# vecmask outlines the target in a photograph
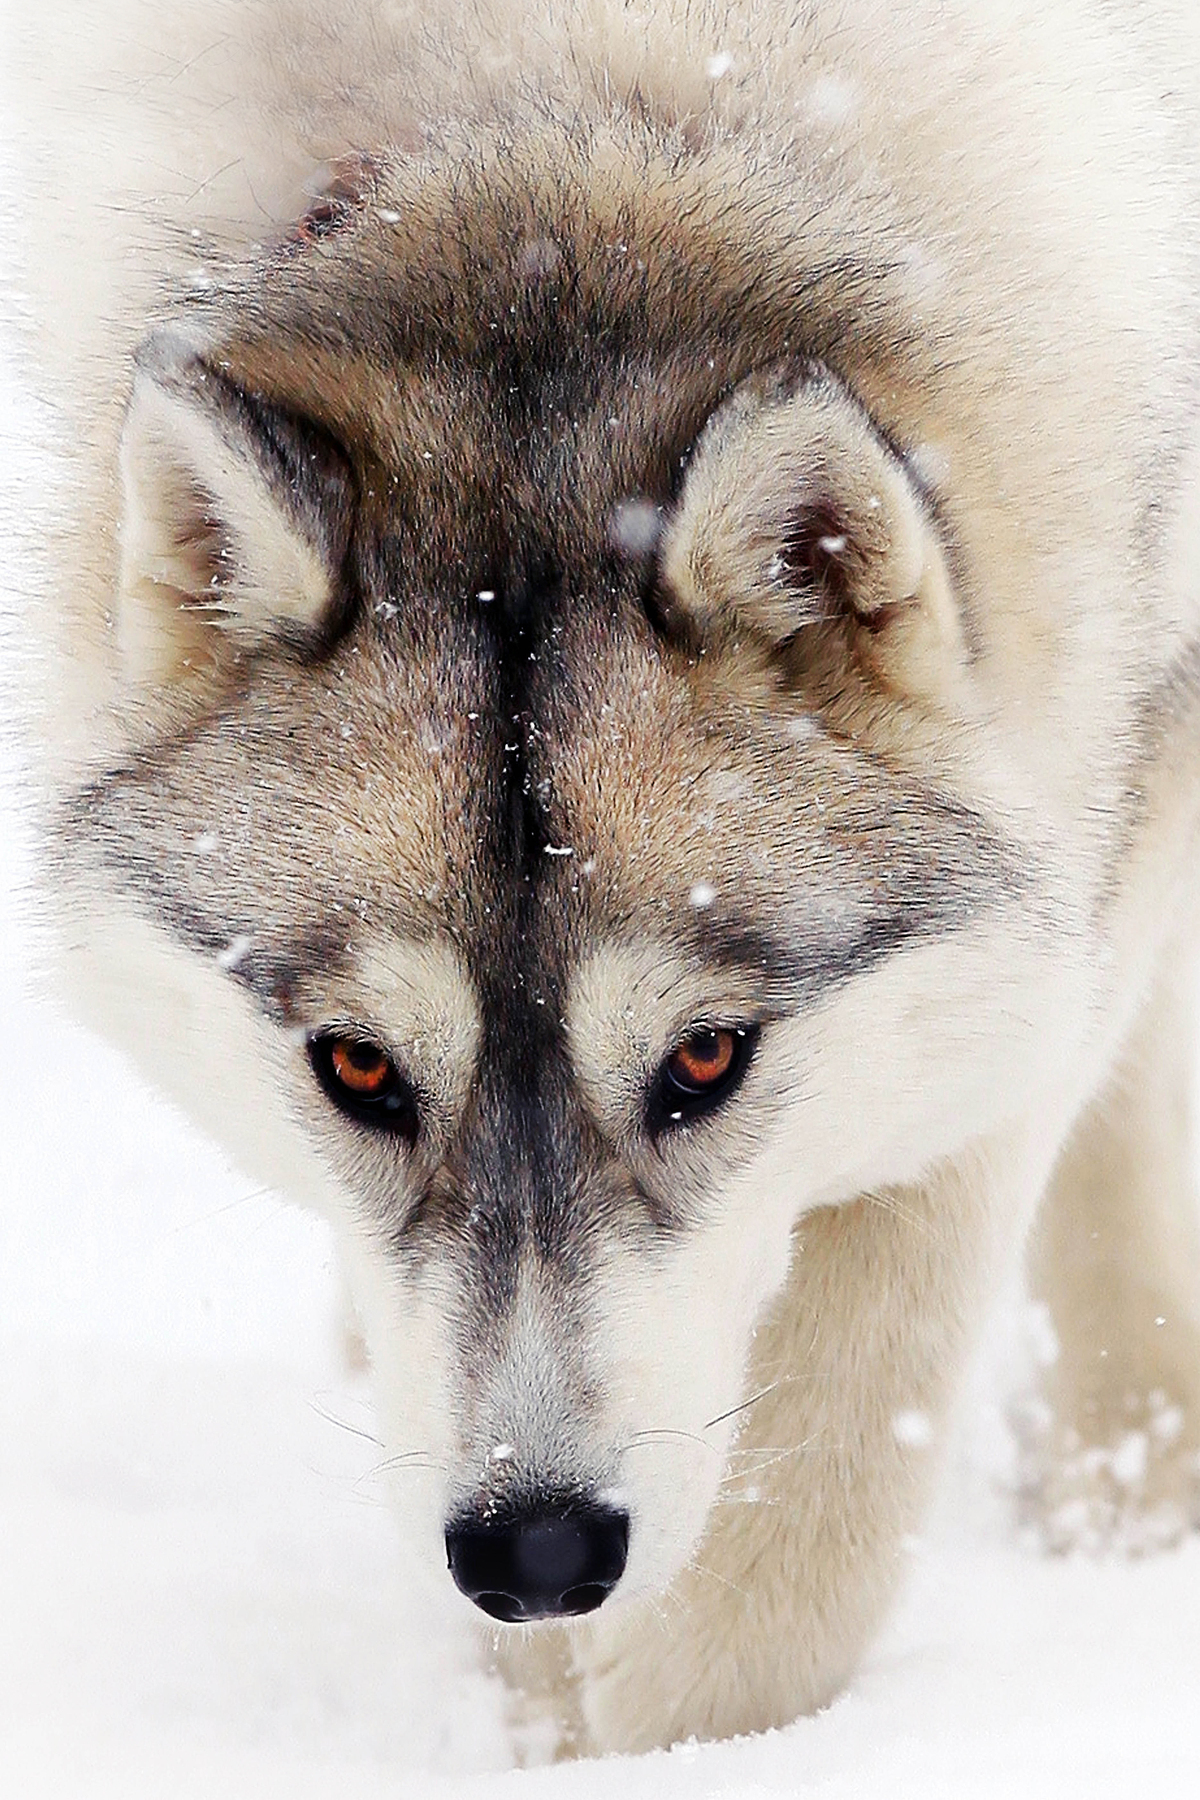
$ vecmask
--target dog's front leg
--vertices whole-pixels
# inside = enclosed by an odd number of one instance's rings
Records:
[[[888,1606],[903,1568],[905,1541],[921,1517],[953,1391],[999,1267],[1016,1248],[1048,1172],[1051,1152],[1027,1139],[978,1147],[919,1185],[866,1195],[845,1206],[811,1213],[797,1224],[790,1278],[755,1337],[744,1420],[705,1536],[694,1558],[659,1602],[618,1607],[599,1617],[580,1649],[584,1711],[595,1750],[631,1750],[694,1737],[717,1738],[778,1726],[829,1701],[847,1682]]]
[[[1197,1208],[1193,1091],[1196,1020],[1195,955],[1190,932],[1182,944],[1171,944],[1105,1084],[1078,1121],[1057,1165],[1029,1250],[1033,1291],[1050,1309],[1058,1352],[1043,1373],[1043,1403],[1026,1409],[1023,1419],[1027,1507],[1052,1549],[1117,1547],[1135,1553],[1173,1543],[1200,1523],[1200,1215]]]

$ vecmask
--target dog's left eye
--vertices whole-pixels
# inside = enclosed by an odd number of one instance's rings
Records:
[[[308,1039],[308,1054],[313,1071],[328,1098],[346,1114],[363,1124],[414,1139],[417,1131],[417,1107],[413,1089],[397,1067],[389,1052],[373,1040],[336,1032],[318,1032]]]
[[[659,1131],[712,1108],[726,1099],[739,1082],[749,1062],[758,1032],[751,1026],[723,1027],[701,1026],[685,1035],[663,1062],[651,1094],[650,1115],[651,1130]]]

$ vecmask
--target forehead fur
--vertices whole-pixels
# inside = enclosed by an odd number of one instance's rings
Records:
[[[250,388],[283,401],[301,387],[311,412],[363,454],[402,468],[428,428],[456,412],[464,394],[486,396],[492,419],[572,429],[585,409],[615,391],[623,392],[628,428],[616,441],[618,474],[629,477],[620,452],[652,421],[661,440],[665,406],[677,411],[688,444],[722,390],[765,361],[808,353],[842,364],[869,360],[882,371],[920,348],[907,326],[903,284],[877,231],[860,249],[823,219],[814,173],[814,216],[799,220],[793,239],[771,192],[746,184],[744,147],[685,148],[631,121],[567,131],[479,128],[468,142],[375,161],[356,201],[343,204],[326,236],[288,235],[262,259],[237,266],[189,305],[202,330],[212,329]]]
[[[754,367],[852,346],[881,363],[912,350],[886,306],[886,271],[846,253],[825,261],[821,228],[769,252],[716,153],[669,157],[645,137],[577,136],[548,176],[545,148],[486,138],[470,157],[363,163],[316,231],[304,225],[189,309],[185,326],[200,359],[234,387],[317,424],[345,451],[353,486],[349,629],[298,677],[294,661],[267,656],[213,713],[110,776],[99,828],[118,858],[149,873],[185,920],[215,908],[225,929],[249,933],[282,884],[321,915],[320,941],[338,942],[347,904],[367,909],[373,924],[448,935],[467,949],[493,1016],[512,1015],[515,991],[561,1015],[564,979],[581,933],[662,927],[711,963],[771,964],[794,1000],[819,974],[959,916],[961,901],[995,884],[998,865],[978,824],[854,746],[810,731],[760,651],[732,642],[708,657],[658,634],[646,607],[651,556],[613,530],[619,507],[633,499],[655,519],[675,502],[689,450],[716,405]],[[232,816],[236,848],[224,865],[200,864],[161,840],[209,830],[215,801]],[[255,826],[258,797],[271,793],[271,832]],[[779,945],[767,945],[754,914],[777,921]],[[157,787],[153,815],[136,797],[148,781]]]

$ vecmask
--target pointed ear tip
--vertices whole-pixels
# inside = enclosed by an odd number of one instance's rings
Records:
[[[118,450],[118,466],[127,506],[141,493],[162,487],[173,476],[177,482],[189,469],[198,472],[199,465],[206,460],[203,447],[208,440],[214,450],[218,439],[212,422],[206,419],[202,410],[181,391],[160,381],[155,374],[138,374],[127,403]]]
[[[133,353],[134,378],[167,381],[179,377],[200,360],[201,344],[198,336],[177,320],[154,326],[137,344]]]

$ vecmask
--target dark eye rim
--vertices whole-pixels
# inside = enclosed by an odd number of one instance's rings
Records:
[[[404,1138],[410,1145],[416,1140],[419,1124],[419,1112],[416,1094],[387,1047],[368,1031],[336,1026],[309,1032],[305,1046],[310,1066],[319,1086],[335,1108],[345,1116],[373,1131]],[[347,1044],[378,1052],[389,1064],[389,1078],[386,1086],[374,1095],[359,1094],[345,1085],[337,1075],[333,1060],[336,1047]]]
[[[646,1123],[650,1135],[656,1138],[682,1128],[722,1107],[736,1092],[752,1062],[760,1035],[760,1026],[755,1022],[697,1021],[681,1034],[660,1064],[650,1085],[646,1108]],[[682,1045],[705,1032],[730,1032],[736,1041],[732,1063],[719,1080],[703,1090],[687,1091],[673,1079],[669,1070],[670,1059]]]

